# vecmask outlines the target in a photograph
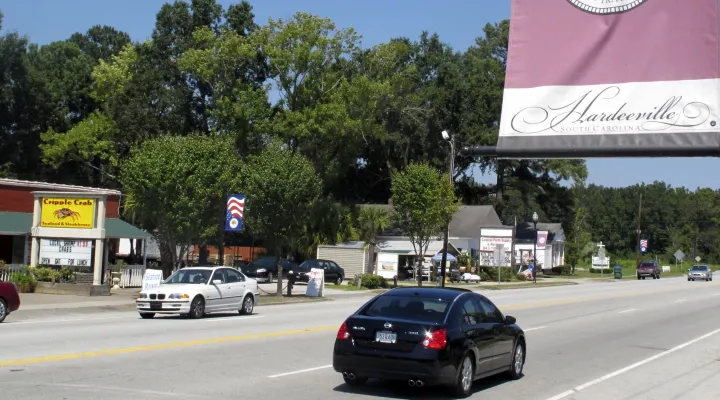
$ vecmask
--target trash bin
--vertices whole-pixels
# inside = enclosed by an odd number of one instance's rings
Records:
[[[622,279],[623,275],[622,272],[622,267],[617,265],[615,266],[614,267],[614,278],[617,279]]]

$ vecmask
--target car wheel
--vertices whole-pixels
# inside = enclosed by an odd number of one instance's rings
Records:
[[[274,278],[272,273],[268,273],[267,279],[267,283],[273,283],[273,278]]]
[[[336,280],[335,281],[335,285],[341,285],[343,281],[343,277],[342,276],[338,276]]]
[[[368,380],[368,378],[360,377],[356,377],[353,379],[348,378],[350,377],[343,377],[344,381],[346,385],[355,387],[362,386],[366,384]]]
[[[8,308],[6,302],[2,299],[0,299],[0,323],[2,323],[5,319],[9,313],[8,310]]]
[[[189,318],[194,319],[198,319],[202,318],[205,314],[204,308],[205,306],[205,302],[203,298],[198,295],[192,302],[190,308],[190,312],[188,315]]]
[[[155,313],[139,313],[140,317],[143,319],[152,319],[155,315]]]
[[[640,280],[641,278],[641,276],[639,275],[637,275],[637,279]]]
[[[516,380],[521,378],[525,360],[525,346],[522,342],[518,342],[516,345],[514,350],[512,362],[509,369],[508,374],[511,379]]]
[[[251,295],[248,295],[244,298],[241,309],[240,308],[239,313],[242,315],[248,315],[252,314],[254,307],[254,301]]]
[[[465,398],[470,397],[474,380],[474,366],[472,361],[470,355],[465,355],[460,365],[458,373],[457,381],[453,390],[453,395],[458,398]]]

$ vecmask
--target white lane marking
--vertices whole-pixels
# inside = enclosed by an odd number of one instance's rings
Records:
[[[720,294],[720,293],[714,293],[716,294],[712,294],[712,296],[719,296]]]
[[[578,386],[572,389],[550,398],[547,400],[560,400],[578,392],[608,380],[637,368],[641,366],[680,350],[691,345],[706,339],[716,334],[720,333],[720,329],[718,329],[665,351],[626,367],[615,371],[599,378]]]
[[[629,312],[636,311],[636,309],[627,309],[629,310],[620,311],[618,314],[628,313]]]
[[[681,300],[677,300],[676,303],[684,302],[688,300],[686,299],[679,299]]]
[[[150,390],[133,389],[125,387],[113,387],[77,384],[61,384],[32,382],[20,382],[14,381],[12,382],[0,382],[0,386],[28,386],[37,387],[60,388],[66,388],[90,391],[103,392],[108,392],[141,394],[159,396],[178,397],[180,393],[154,391]],[[202,398],[206,399],[210,397],[200,395],[188,394],[183,392],[182,397],[198,398]]]
[[[117,317],[110,317],[88,318],[64,319],[45,320],[29,321],[25,320],[19,321],[14,321],[7,325],[22,324],[33,324],[56,323],[68,322],[89,321],[93,321],[106,320],[126,318],[127,320],[132,318],[129,316],[119,316]]]
[[[247,316],[229,317],[221,318],[223,317],[215,318],[209,318],[201,319],[193,321],[198,323],[201,322],[205,323],[210,322],[225,322],[230,321],[245,320],[261,318],[263,318],[266,316],[261,316],[257,315],[259,316]]]
[[[315,371],[325,369],[332,368],[332,365],[328,365],[324,366],[306,369],[290,372],[276,375],[268,376],[268,378],[276,378],[288,376],[298,374]]]
[[[537,327],[529,328],[524,330],[525,332],[547,328],[547,326],[539,326],[541,327]]]

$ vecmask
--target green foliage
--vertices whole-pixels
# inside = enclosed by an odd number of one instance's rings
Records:
[[[238,158],[231,140],[212,136],[191,135],[184,137],[165,137],[147,141],[122,164],[120,180],[123,184],[126,197],[125,203],[126,211],[157,228],[157,236],[172,249],[178,246],[185,248],[189,245],[216,236],[224,215],[225,198],[228,194],[241,192],[242,184],[240,180],[242,165]],[[165,261],[174,264],[176,255],[171,260]]]
[[[10,282],[14,283],[17,285],[19,293],[33,293],[37,285],[37,280],[31,268],[27,266],[22,266],[20,269],[11,273],[9,278]]]
[[[388,288],[389,286],[388,281],[383,277],[371,274],[358,274],[354,279],[351,284],[357,286],[359,285],[368,289],[373,290],[371,289]]]
[[[482,281],[493,282],[498,282],[498,268],[490,266],[483,266],[478,269],[479,270],[478,274]],[[500,268],[500,282],[508,282],[516,280],[524,280],[524,278],[516,273],[512,268],[507,268],[503,267],[505,268]]]
[[[263,238],[266,248],[273,250],[278,259],[284,249],[288,249],[302,237],[309,222],[310,211],[314,208],[322,193],[322,183],[310,162],[302,155],[273,144],[261,153],[250,157],[248,163],[243,169],[243,175],[247,195],[245,216],[248,228],[255,235]],[[277,296],[282,296],[282,281],[278,280]],[[282,272],[282,266],[278,264],[278,277]]]

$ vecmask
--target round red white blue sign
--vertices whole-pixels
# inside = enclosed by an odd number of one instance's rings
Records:
[[[628,12],[646,2],[648,0],[567,0],[572,4],[578,8],[589,13],[602,15],[605,14],[614,14]]]

